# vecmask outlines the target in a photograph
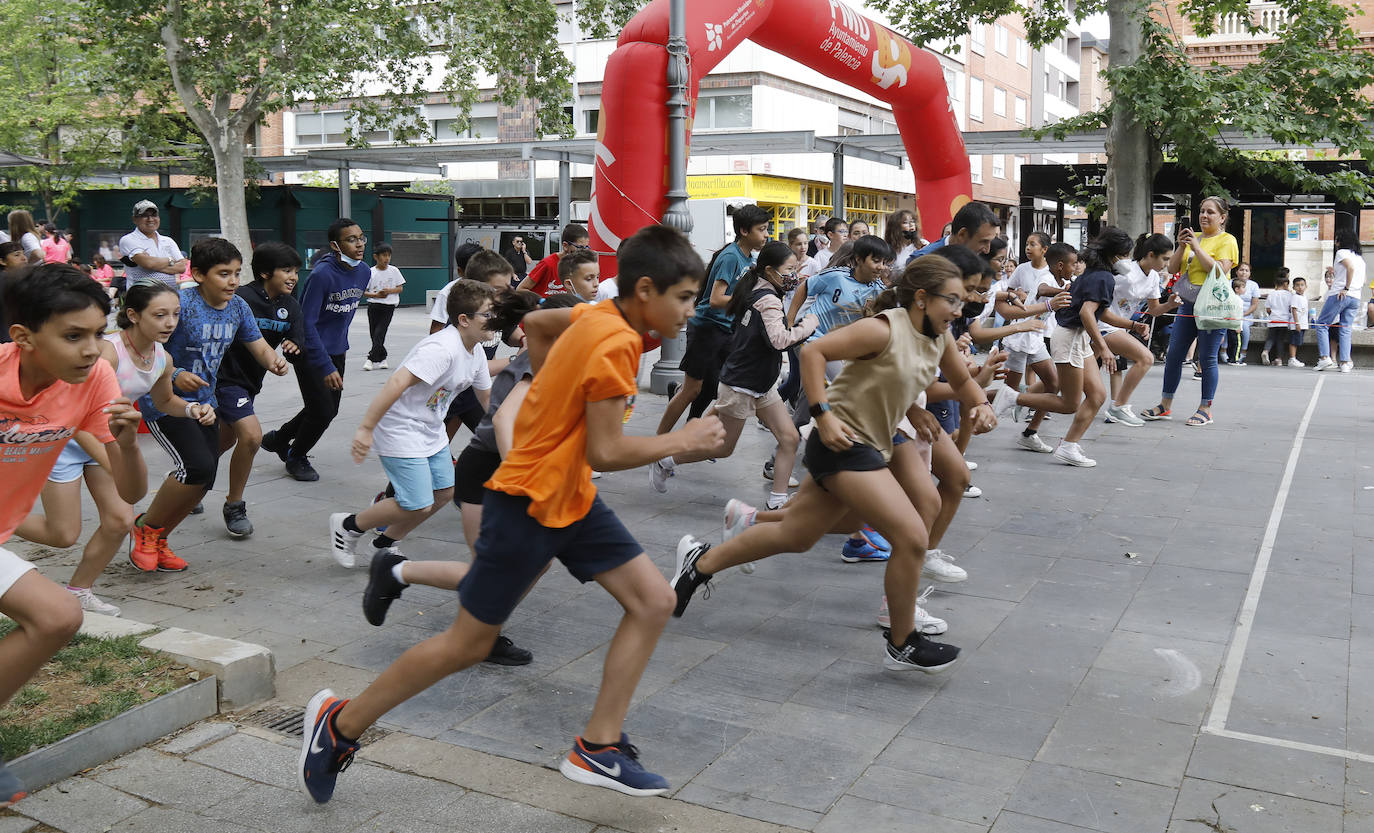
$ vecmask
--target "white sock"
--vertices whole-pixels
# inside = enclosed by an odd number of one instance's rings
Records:
[[[403,569],[406,561],[401,561],[394,565],[391,571],[396,581],[405,586],[408,586],[408,582],[405,581],[403,577]]]
[[[771,490],[767,503],[767,505],[770,509],[775,508],[779,508],[786,502],[788,495],[785,493],[779,493]]]
[[[676,466],[676,462],[672,456],[668,456],[661,459],[659,462],[662,467],[670,471],[674,470]]]

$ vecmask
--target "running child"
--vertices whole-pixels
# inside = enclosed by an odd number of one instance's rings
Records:
[[[905,415],[923,438],[933,439],[940,430],[930,413],[916,404],[919,394],[933,382],[938,367],[958,392],[978,433],[990,430],[997,424],[982,388],[971,379],[947,329],[963,304],[963,280],[957,267],[941,256],[915,257],[893,287],[878,295],[871,307],[873,315],[804,345],[801,354],[803,381],[817,426],[806,443],[805,462],[809,474],[779,522],[751,526],[714,549],[688,535],[681,540],[673,585],[677,599],[674,616],[683,614],[695,591],[722,570],[784,552],[807,552],[827,531],[855,529],[865,519],[892,544],[883,585],[890,605],[891,630],[886,634],[884,665],[888,670],[938,672],[954,664],[960,649],[926,639],[914,620],[919,580],[925,556],[926,528],[917,505],[919,496],[933,492],[929,471],[918,465],[893,466],[899,423]],[[847,362],[828,388],[825,381],[826,362]]]
[[[354,462],[360,465],[374,447],[396,495],[374,503],[360,513],[333,513],[329,520],[331,547],[336,562],[349,569],[356,565],[355,547],[367,529],[386,528],[372,541],[374,559],[382,551],[393,550],[404,537],[449,502],[453,493],[454,467],[443,423],[451,399],[459,392],[471,388],[485,410],[491,385],[487,362],[480,348],[492,315],[493,290],[485,284],[464,280],[451,289],[448,299],[448,327],[417,342],[369,405],[353,438],[351,451]]]
[[[371,348],[361,368],[365,371],[376,369],[388,369],[385,340],[405,284],[404,276],[398,268],[391,265],[392,247],[385,243],[378,243],[373,250],[374,261],[369,282],[363,296],[368,299],[367,314]]]
[[[600,278],[599,257],[589,249],[575,251],[562,257],[558,265],[559,278],[567,292],[589,302],[596,301],[601,282]]]
[[[235,341],[242,342],[256,362],[278,376],[287,374],[287,363],[265,342],[247,303],[236,295],[243,257],[232,243],[221,238],[207,238],[193,245],[190,260],[194,285],[179,291],[181,315],[175,330],[167,341],[167,350],[175,367],[170,382],[187,403],[180,416],[160,411],[149,394],[139,399],[139,406],[155,440],[169,454],[175,467],[162,484],[147,511],[135,520],[129,560],[142,571],[184,571],[189,565],[172,550],[167,539],[215,483],[220,444],[219,429],[215,424],[217,374],[228,347]]]
[[[560,236],[560,250],[546,256],[530,269],[526,277],[517,285],[516,289],[533,291],[542,298],[552,294],[568,291],[560,275],[558,267],[561,257],[580,250],[590,250],[590,238],[586,227],[576,223],[569,223],[563,229]],[[513,267],[509,274],[514,275]]]
[[[673,608],[674,595],[658,569],[595,492],[590,472],[632,469],[669,454],[702,450],[720,444],[724,429],[714,417],[689,422],[681,431],[648,437],[624,436],[621,429],[628,399],[637,393],[636,377],[644,332],[677,332],[689,315],[706,270],[685,236],[665,226],[649,226],[624,241],[618,254],[621,297],[594,305],[530,313],[523,322],[535,377],[517,418],[512,449],[488,484],[473,565],[459,587],[460,609],[452,628],[409,649],[354,700],[340,700],[328,688],[317,693],[307,706],[298,774],[302,788],[319,804],[331,799],[339,772],[351,762],[361,734],[387,712],[451,674],[474,665],[488,655],[502,625],[539,574],[556,557],[581,581],[597,580],[626,611],[607,653],[602,684],[589,722],[559,769],[568,778],[634,795],[658,795],[670,788],[665,779],[645,769],[622,727],[633,693]]]
[[[260,421],[255,412],[255,400],[262,389],[266,370],[242,342],[236,342],[229,347],[218,375],[216,412],[219,422],[219,455],[233,449],[229,464],[229,484],[222,512],[227,531],[235,538],[247,537],[255,531],[247,515],[247,506],[244,494],[263,435]],[[304,337],[302,310],[293,294],[302,264],[300,256],[292,246],[278,241],[257,245],[252,254],[252,282],[238,287],[237,296],[247,304],[268,347],[275,350],[279,347],[286,357],[296,358],[309,346]],[[306,366],[322,366],[329,357],[322,352],[307,361]]]
[[[1053,244],[1047,234],[1036,232],[1029,236],[1025,249],[1026,260],[1014,271],[1007,287],[1024,295],[1017,304],[1001,304],[997,310],[1007,321],[1030,317],[1043,323],[1041,328],[1012,335],[1003,339],[1003,347],[1009,352],[1006,364],[1006,387],[1019,391],[1028,368],[1036,376],[1044,393],[1056,394],[1059,389],[1055,365],[1049,354],[1046,340],[1052,331],[1051,320],[1055,311],[1068,305],[1070,298],[1066,287],[1073,272],[1073,264],[1065,259],[1068,249],[1057,249],[1053,267],[1047,256]],[[1035,412],[1018,438],[1017,445],[1025,450],[1041,453],[1050,453],[1054,450],[1040,438],[1038,432],[1045,418],[1045,412]]]
[[[80,430],[92,435],[108,457],[112,482],[119,498],[128,504],[141,500],[147,489],[147,470],[137,444],[138,413],[120,391],[114,370],[100,358],[110,301],[98,284],[67,264],[49,264],[6,277],[3,305],[11,312],[10,342],[0,347],[0,455],[0,545],[4,545],[34,505],[63,446]],[[36,571],[32,564],[0,546],[0,612],[17,625],[0,643],[0,707],[4,706],[57,651],[71,639],[83,622],[79,599]],[[0,758],[0,809],[24,798],[24,786]]]
[[[1160,273],[1165,269],[1174,249],[1173,241],[1164,234],[1142,235],[1137,238],[1131,260],[1117,262],[1112,309],[1119,318],[1130,320],[1147,303],[1146,314],[1157,317],[1169,313],[1178,308],[1182,302],[1173,294],[1168,301],[1160,303],[1161,287]],[[1132,409],[1128,401],[1155,361],[1146,343],[1134,332],[1100,321],[1100,328],[1107,344],[1114,354],[1129,361],[1131,366],[1124,373],[1115,362],[1111,368],[1110,381],[1111,402],[1105,417],[1106,422],[1138,427],[1146,423]]]
[[[781,369],[781,353],[810,336],[819,324],[816,315],[808,314],[794,328],[786,326],[781,296],[797,286],[796,257],[787,243],[772,240],[761,249],[756,263],[747,270],[736,285],[726,312],[736,322],[731,349],[720,374],[715,404],[709,412],[719,417],[726,430],[722,446],[693,455],[668,456],[649,465],[650,484],[655,491],[666,494],[668,481],[679,464],[730,456],[749,417],[756,416],[773,434],[778,443],[772,489],[765,508],[778,509],[785,503],[799,440],[798,432],[776,386]]]

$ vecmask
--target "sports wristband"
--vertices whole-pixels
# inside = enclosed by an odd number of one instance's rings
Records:
[[[174,368],[171,376],[171,380],[174,384],[177,378],[181,373],[186,372],[183,368]]]

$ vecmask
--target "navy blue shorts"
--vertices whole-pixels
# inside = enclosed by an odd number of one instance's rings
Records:
[[[957,400],[948,400],[926,404],[926,409],[935,416],[937,420],[946,433],[955,434],[959,429],[961,414],[961,403]]]
[[[529,515],[530,498],[486,489],[481,525],[472,566],[457,588],[462,607],[478,620],[488,625],[500,625],[505,622],[522,597],[552,559],[558,558],[575,578],[584,583],[603,573],[629,562],[642,553],[643,549],[612,511],[597,496],[585,517],[565,528],[546,528]]]
[[[222,385],[216,388],[217,405],[216,412],[218,418],[229,424],[233,424],[247,417],[255,415],[253,395],[243,388],[235,385]]]

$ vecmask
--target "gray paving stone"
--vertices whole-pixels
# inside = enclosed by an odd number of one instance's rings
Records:
[[[464,797],[450,807],[442,816],[448,826],[443,828],[458,833],[484,833],[498,829],[504,833],[588,833],[595,825],[588,822],[494,797],[474,793]]]
[[[1338,757],[1279,747],[1258,748],[1254,742],[1204,734],[1199,736],[1186,770],[1188,776],[1254,790],[1339,805],[1345,800],[1347,761]]]
[[[176,807],[151,807],[128,818],[111,828],[111,833],[173,833],[177,831],[195,831],[195,833],[254,833],[255,828],[245,826],[226,820],[206,818]]]
[[[931,686],[915,685],[913,679],[885,672],[874,663],[839,660],[829,666],[792,696],[791,703],[890,722],[904,727],[935,694],[937,690]]]
[[[37,821],[20,816],[0,816],[0,833],[27,833],[39,824]]]
[[[875,764],[869,767],[841,800],[841,804],[856,796],[881,806],[894,805],[924,815],[930,815],[974,825],[981,829],[992,823],[1010,794],[1010,789],[1003,791],[958,782],[936,776],[910,772]],[[866,825],[856,825],[852,829],[869,829]]]
[[[26,798],[13,808],[16,812],[67,833],[103,833],[125,819],[147,808],[149,804],[93,780],[76,777],[58,783]]]
[[[640,749],[642,762],[653,771],[663,776],[678,790],[712,762],[727,752],[750,733],[751,729],[742,725],[702,717],[646,704],[641,704],[632,708],[627,717],[625,729],[634,744]]]
[[[1078,769],[1037,762],[1032,764],[1005,808],[1023,814],[1112,833],[1138,833],[1142,831],[1164,829],[1177,793],[1177,789],[1089,772]]]
[[[272,833],[315,833],[322,830],[352,830],[377,816],[380,809],[345,800],[341,794],[345,786],[341,778],[340,793],[336,793],[336,799],[322,805],[316,804],[299,790],[286,790],[271,786],[259,785],[209,807],[200,814],[205,818],[245,825]]]
[[[892,805],[857,797],[846,796],[837,802],[815,829],[819,833],[846,833],[860,830],[873,833],[982,833],[987,829],[983,824],[970,824],[945,817],[914,811],[909,808]]]
[[[1146,633],[1168,638],[1182,638],[1224,643],[1230,641],[1236,615],[1248,581],[1248,576],[1218,571],[1165,565],[1158,565],[1152,568],[1123,616],[1119,627],[1124,630]]]
[[[240,732],[192,754],[188,760],[237,775],[241,777],[289,790],[297,789],[297,777],[296,770],[299,748],[294,749]]]
[[[460,731],[483,736],[500,741],[512,747],[533,750],[561,749],[582,732],[591,713],[596,694],[593,688],[546,681],[540,681],[524,688],[458,725]]]
[[[1251,833],[1292,833],[1296,831],[1333,831],[1342,829],[1343,810],[1338,806],[1251,790],[1187,777],[1183,782],[1167,833],[1214,833],[1217,824]]]
[[[1011,812],[1003,811],[988,833],[1090,833],[1090,829],[1064,823]]]
[[[973,750],[1031,760],[1043,744],[1055,721],[1054,715],[966,700],[955,696],[948,697],[937,695],[902,732],[901,736],[933,741]]]
[[[715,788],[693,781],[676,794],[678,799],[712,807],[744,817],[806,830],[814,829],[823,818],[821,813],[771,801],[746,792],[725,788]]]
[[[1187,764],[1195,737],[1193,728],[1158,720],[1088,707],[1069,706],[1063,713],[1039,754],[1037,760],[1168,786],[1178,783],[1178,774]]]
[[[194,812],[223,800],[251,786],[252,782],[213,768],[193,763],[171,755],[147,749],[141,749],[101,766],[91,776],[102,783],[156,804]]]
[[[160,749],[168,754],[179,755],[188,754],[202,747],[223,739],[235,733],[236,729],[234,724],[226,722],[206,722],[195,726],[160,745]]]

